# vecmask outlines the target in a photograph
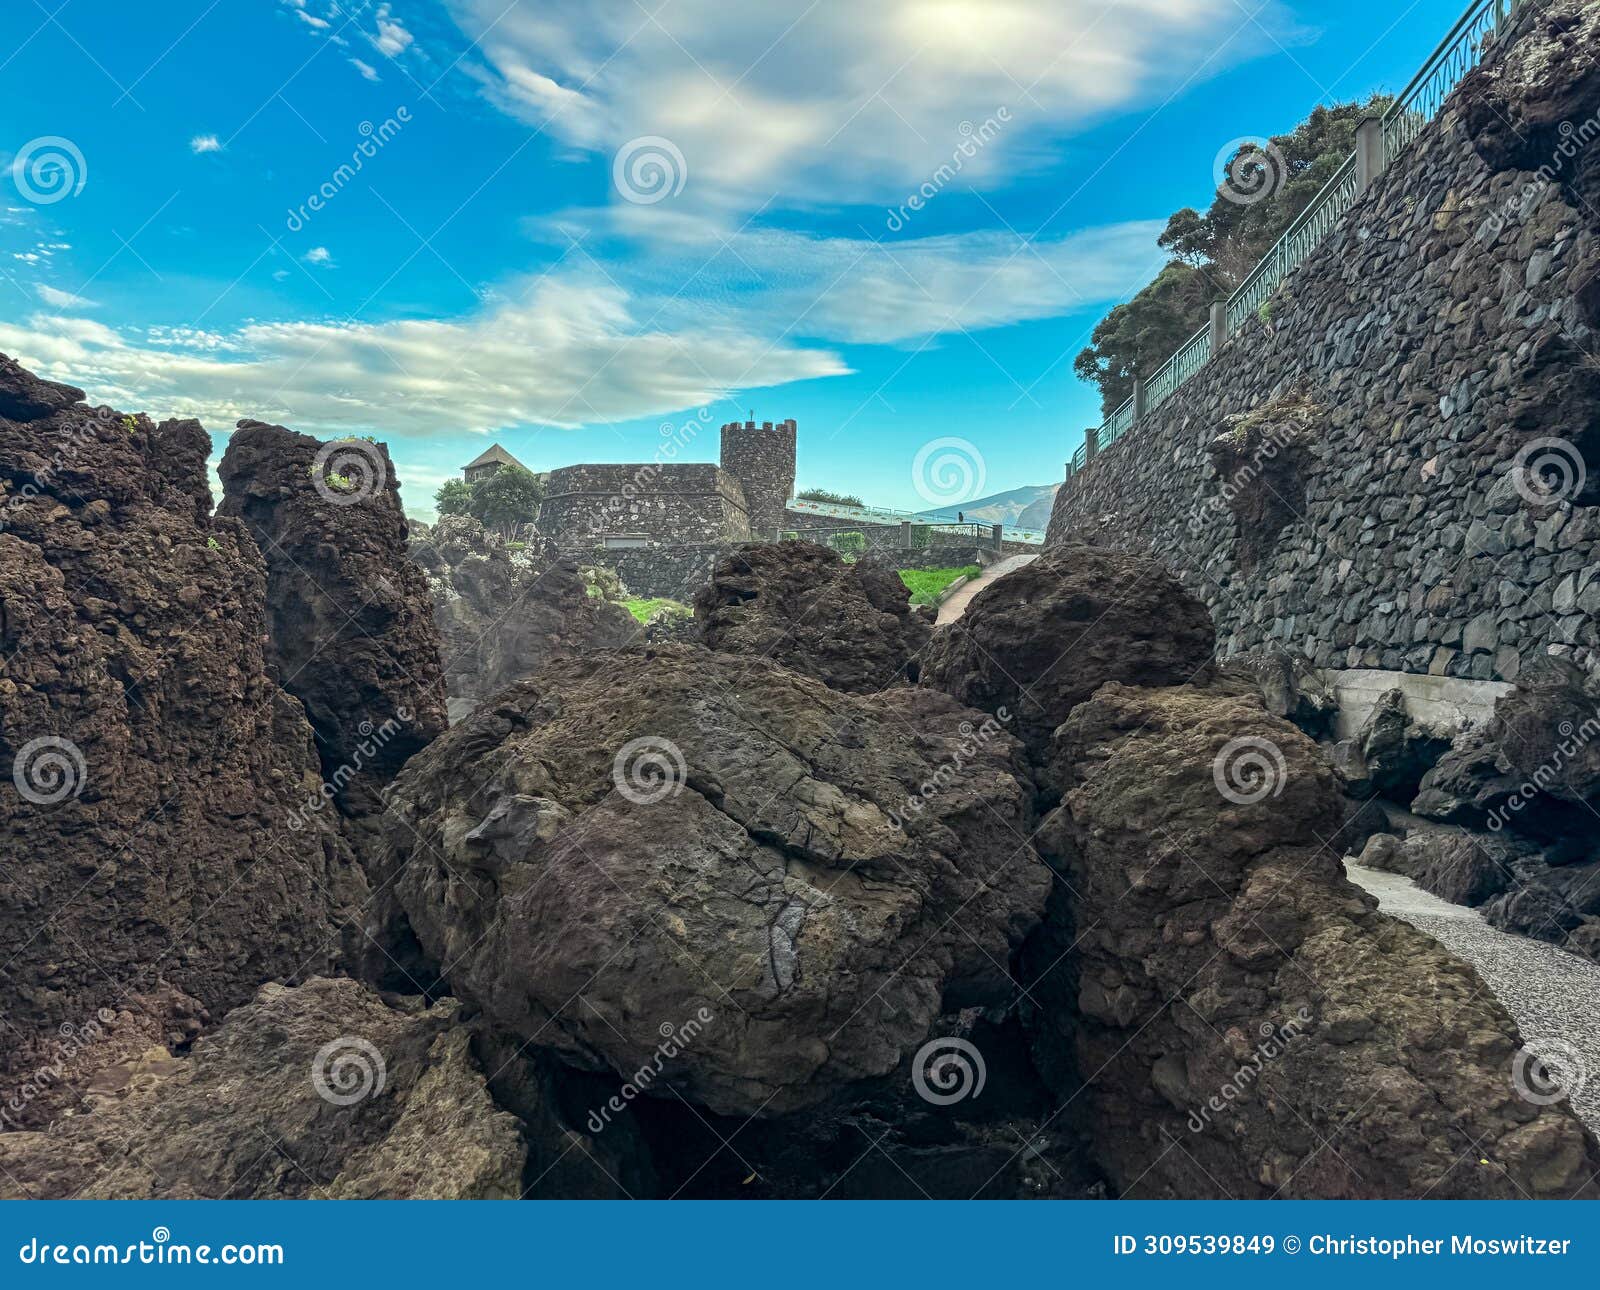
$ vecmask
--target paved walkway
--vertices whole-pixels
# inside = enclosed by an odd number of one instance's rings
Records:
[[[1525,1044],[1556,1040],[1572,1046],[1582,1060],[1581,1085],[1570,1093],[1575,1111],[1599,1134],[1600,1122],[1600,965],[1539,941],[1494,929],[1476,909],[1445,902],[1401,875],[1365,868],[1346,860],[1349,878],[1378,898],[1380,911],[1414,925],[1473,966],[1517,1022]]]
[[[960,618],[975,595],[1004,575],[1037,559],[1038,554],[1019,554],[1007,557],[989,566],[977,577],[961,588],[940,606],[936,622],[936,626],[943,626]]]

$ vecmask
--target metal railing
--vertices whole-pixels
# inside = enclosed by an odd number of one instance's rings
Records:
[[[759,534],[756,540],[778,542],[789,540],[803,540],[845,551],[857,550],[894,551],[935,549],[942,546],[968,546],[989,547],[994,545],[993,526],[981,523],[859,524],[798,524]]]
[[[1483,52],[1523,0],[1474,0],[1384,115],[1381,122],[1383,165],[1388,166],[1438,113],[1450,93],[1481,60]],[[1362,193],[1357,154],[1353,154],[1338,168],[1225,304],[1225,330],[1229,336],[1258,315],[1284,280],[1307,259]],[[1143,413],[1153,412],[1204,366],[1212,351],[1209,323],[1181,346],[1145,383]],[[1109,415],[1097,432],[1097,450],[1105,450],[1136,424],[1134,399],[1130,398]],[[1080,445],[1071,458],[1069,476],[1084,466],[1090,457],[1086,445]]]

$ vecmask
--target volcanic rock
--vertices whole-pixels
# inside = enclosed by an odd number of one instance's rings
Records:
[[[555,560],[541,567],[522,553],[512,553],[498,537],[485,534],[481,524],[469,517],[444,517],[422,536],[412,536],[411,557],[424,569],[432,597],[434,618],[441,638],[450,720],[459,721],[481,702],[515,680],[531,674],[553,659],[586,655],[595,650],[622,647],[642,634],[638,623],[624,606],[589,595],[575,560]]]
[[[42,379],[24,368],[9,356],[0,353],[0,419],[18,423],[44,420],[85,400],[85,393],[78,388]]]
[[[64,1027],[82,1029],[104,1010],[141,1012],[155,1036],[184,1038],[196,1015],[218,1015],[249,998],[264,979],[330,970],[341,962],[343,929],[366,889],[348,848],[320,817],[297,814],[322,781],[302,707],[269,679],[263,654],[265,570],[253,540],[235,520],[210,517],[203,465],[210,442],[194,421],[164,421],[78,405],[35,416],[47,397],[8,360],[0,366],[0,406],[33,408],[30,421],[0,420],[0,818],[0,943],[8,948],[0,976],[8,1038],[0,1047],[0,1087],[14,1091],[61,1062]]]
[[[1372,790],[1399,803],[1408,803],[1415,797],[1422,779],[1451,746],[1449,737],[1424,727],[1410,717],[1403,691],[1392,688],[1381,696],[1363,724],[1357,744]]]
[[[494,1025],[579,1067],[629,1078],[660,1067],[661,1048],[671,1040],[670,1080],[677,1095],[723,1115],[774,1115],[817,1103],[847,1084],[892,1071],[948,1007],[1003,1006],[1013,997],[1008,958],[1040,917],[1050,879],[1028,843],[1032,796],[1016,743],[999,726],[944,696],[902,686],[866,698],[844,694],[765,660],[674,646],[555,663],[504,691],[411,761],[391,790],[385,866],[424,950],[448,968],[452,991],[481,1008]]]
[[[445,694],[439,646],[426,579],[406,552],[406,526],[392,465],[384,446],[361,439],[325,444],[279,426],[244,420],[232,436],[220,466],[225,495],[220,514],[240,518],[266,557],[271,657],[282,686],[302,701],[316,734],[324,776],[343,815],[363,820],[381,810],[378,793],[408,757],[446,727]]]
[[[1544,795],[1565,803],[1600,802],[1600,695],[1576,665],[1564,658],[1543,656],[1530,663],[1520,674],[1516,687],[1496,699],[1492,729],[1503,763],[1515,778],[1533,783]]]
[[[1217,689],[1221,692],[1256,693],[1269,713],[1287,719],[1315,740],[1328,737],[1339,705],[1336,696],[1310,659],[1303,654],[1277,645],[1234,654],[1218,667]]]
[[[695,615],[704,645],[716,651],[774,660],[847,693],[866,694],[918,678],[919,656],[930,636],[930,625],[910,607],[908,590],[893,569],[867,557],[849,565],[833,550],[802,540],[743,547],[716,565],[709,583],[696,594]]]
[[[525,1153],[515,1118],[495,1108],[450,1000],[428,1008],[415,998],[391,1007],[351,979],[314,978],[297,989],[271,984],[199,1040],[189,1058],[172,1058],[160,1047],[102,1071],[87,1093],[87,1112],[59,1122],[52,1131],[0,1135],[0,1198],[191,1199],[347,1198],[505,1199],[520,1196]]]
[[[1110,680],[1142,685],[1180,684],[1209,669],[1215,637],[1206,607],[1156,561],[1096,547],[1057,546],[976,594],[962,618],[937,632],[923,659],[922,684],[946,691],[965,705],[996,713],[1003,707],[1015,718],[1016,732],[1037,754],[1046,748],[1051,734],[1073,708]]]
[[[1070,715],[1054,748],[1067,796],[1039,833],[1041,850],[1064,877],[1079,948],[1076,974],[1034,980],[1028,990],[1048,1014],[1076,1012],[1074,1024],[1040,1032],[1042,1045],[1071,1037],[1086,1086],[1076,1101],[1101,1163],[1121,1193],[1139,1197],[1480,1197],[1593,1195],[1600,1149],[1566,1105],[1536,1106],[1517,1098],[1509,1072],[1519,1041],[1514,1023],[1472,970],[1422,933],[1377,913],[1374,900],[1345,879],[1339,854],[1320,843],[1339,827],[1343,805],[1332,774],[1307,738],[1251,701],[1187,688],[1146,691],[1110,684]]]

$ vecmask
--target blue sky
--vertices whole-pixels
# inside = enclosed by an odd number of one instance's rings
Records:
[[[1459,1],[1151,0],[782,0],[223,0],[11,0],[0,11],[0,350],[122,409],[201,417],[221,449],[234,420],[252,416],[322,435],[369,433],[390,443],[411,513],[428,519],[433,488],[495,439],[537,470],[578,461],[649,460],[664,424],[709,423],[686,456],[714,460],[717,424],[737,417],[800,422],[800,484],[844,488],[885,506],[922,507],[912,474],[919,448],[940,436],[969,440],[982,459],[981,492],[1056,481],[1099,400],[1070,370],[1095,321],[1160,267],[1155,237],[1171,209],[1207,202],[1230,142],[1286,131],[1315,104],[1401,88],[1457,16]],[[906,201],[926,183],[935,191],[916,211]]]

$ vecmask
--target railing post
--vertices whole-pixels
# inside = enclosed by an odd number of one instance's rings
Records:
[[[1070,480],[1073,476],[1075,469],[1071,460],[1068,460],[1065,464],[1064,480]]]
[[[1135,378],[1132,397],[1132,414],[1133,422],[1136,426],[1145,419],[1147,408],[1147,399],[1144,381],[1140,378]]]
[[[1085,430],[1084,455],[1085,467],[1096,457],[1098,449],[1099,427],[1090,427]]]
[[[992,547],[997,552],[1003,550],[1003,524],[999,523],[992,524]]]
[[[1383,128],[1382,118],[1378,116],[1368,116],[1361,121],[1356,131],[1356,160],[1357,196],[1366,193],[1372,184],[1385,168]]]
[[[1214,356],[1219,353],[1226,341],[1227,335],[1227,304],[1225,299],[1211,303],[1209,317],[1209,355]]]
[[[912,545],[911,532],[911,522],[906,520],[902,520],[899,525],[900,535],[900,548],[906,550],[910,550]]]

